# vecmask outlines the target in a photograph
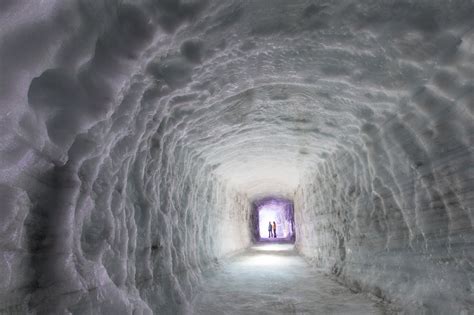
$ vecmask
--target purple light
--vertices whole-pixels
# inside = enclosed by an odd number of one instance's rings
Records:
[[[283,239],[288,240],[293,239],[294,233],[293,202],[285,199],[271,198],[265,198],[254,203],[254,208],[256,212],[257,224],[256,229],[258,232],[256,239],[269,239],[269,232],[268,230],[269,222],[276,222],[276,238],[271,237],[271,240],[279,240]]]

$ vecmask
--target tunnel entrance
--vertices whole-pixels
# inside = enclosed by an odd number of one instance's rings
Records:
[[[270,241],[285,241],[294,242],[296,234],[295,231],[293,202],[287,199],[271,197],[267,197],[253,202],[252,210],[252,223],[253,237],[255,242]],[[269,223],[275,222],[276,228],[276,237],[273,233],[273,229],[269,234]]]

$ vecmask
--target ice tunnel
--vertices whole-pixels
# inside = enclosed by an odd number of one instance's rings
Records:
[[[269,196],[252,202],[253,213],[251,215],[251,221],[253,233],[252,242],[261,241],[265,239],[277,238],[279,240],[294,241],[296,235],[294,217],[294,209],[293,202],[290,200],[279,198]],[[274,236],[269,234],[273,234],[273,223],[276,223]]]
[[[0,13],[0,314],[178,314],[199,313],[192,302],[206,279],[229,259],[259,242],[257,203],[272,198],[285,201],[292,216],[274,219],[294,233],[294,251],[315,269],[360,295],[367,294],[410,314],[474,314],[474,25],[474,2],[465,0],[341,1],[309,0],[1,0]],[[301,267],[270,276],[300,275],[309,286],[288,288],[288,294],[311,296],[340,290],[325,290],[315,277],[301,275]],[[294,296],[283,313],[300,312],[300,302]],[[305,310],[309,315],[324,310],[316,306]],[[278,268],[291,258],[279,256]]]

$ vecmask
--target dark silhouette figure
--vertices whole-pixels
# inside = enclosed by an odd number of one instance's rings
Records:
[[[276,234],[276,224],[274,220],[273,222],[273,226],[272,224],[273,230],[273,237],[276,238],[277,237]]]
[[[268,229],[269,234],[269,238],[273,237],[272,230],[272,224],[273,223],[269,222]]]

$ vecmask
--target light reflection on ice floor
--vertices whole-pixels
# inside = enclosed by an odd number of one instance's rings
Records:
[[[281,259],[278,255],[264,254],[260,254],[249,258],[244,261],[239,263],[240,265],[253,266],[269,266],[280,265],[284,265],[288,263],[285,259]]]
[[[250,246],[250,250],[267,252],[268,251],[290,251],[294,249],[294,244],[279,244],[275,243],[273,244],[257,244],[251,247]]]
[[[362,294],[355,294],[326,276],[313,270],[297,252],[292,244],[270,244],[253,245],[248,251],[227,261],[213,274],[204,279],[203,285],[194,300],[193,309],[195,314],[365,314],[385,314],[381,304],[374,301]]]

